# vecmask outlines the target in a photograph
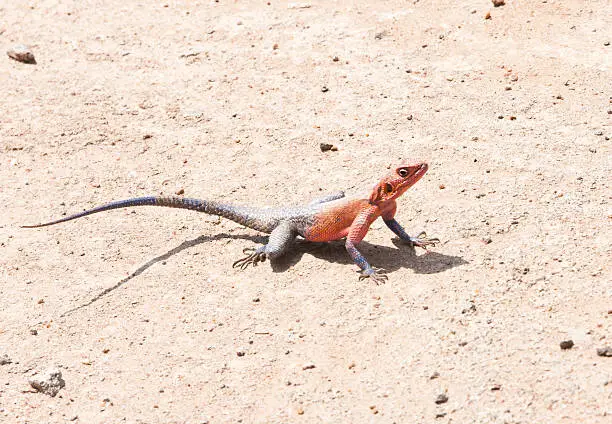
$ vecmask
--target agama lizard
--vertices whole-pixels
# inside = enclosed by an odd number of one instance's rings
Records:
[[[423,247],[433,246],[440,241],[436,238],[428,238],[424,232],[415,237],[410,237],[394,218],[397,206],[396,200],[422,177],[428,169],[427,163],[418,162],[399,166],[379,181],[368,198],[349,199],[341,192],[326,196],[303,207],[261,208],[238,206],[213,201],[176,197],[148,196],[117,201],[43,224],[25,226],[22,228],[33,228],[52,225],[108,210],[136,206],[158,206],[187,209],[223,217],[250,228],[270,235],[267,244],[256,249],[244,249],[245,257],[235,262],[233,266],[243,269],[251,265],[255,266],[267,259],[274,260],[287,252],[298,236],[313,242],[326,242],[346,238],[345,246],[348,253],[361,270],[360,279],[369,278],[378,284],[384,282],[387,278],[383,269],[374,269],[358,250],[357,246],[365,236],[370,226],[378,217],[382,217],[385,223],[396,235],[413,246]]]

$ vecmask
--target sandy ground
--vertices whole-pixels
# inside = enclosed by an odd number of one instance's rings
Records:
[[[512,1],[497,9],[488,1],[258,1],[9,1],[0,3],[0,45],[3,51],[18,43],[30,44],[38,64],[28,65],[0,56],[0,359],[0,421],[10,423],[238,423],[552,423],[611,423],[612,410],[612,358],[598,356],[595,349],[612,345],[611,222],[611,3],[607,1]],[[231,267],[244,248],[256,246],[266,238],[235,223],[187,211],[155,208],[122,209],[39,230],[19,228],[119,198],[182,191],[188,196],[258,205],[298,204],[342,188],[351,194],[366,193],[401,158],[422,158],[430,163],[430,172],[399,200],[398,218],[412,235],[422,230],[443,240],[431,253],[412,252],[377,220],[361,248],[372,264],[390,271],[387,285],[359,280],[341,242],[314,251],[303,246],[278,263],[242,272]],[[51,367],[60,369],[67,385],[54,397],[32,391],[27,380]],[[320,152],[320,142],[337,145],[337,152]],[[558,343],[572,339],[574,347],[563,351]],[[117,284],[116,288],[89,305],[90,300]],[[436,405],[441,393],[449,399]]]

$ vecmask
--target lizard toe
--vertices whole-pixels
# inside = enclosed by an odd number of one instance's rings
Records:
[[[258,249],[246,248],[242,250],[247,256],[238,260],[233,263],[233,268],[238,268],[244,271],[251,264],[254,268],[260,262],[264,262],[266,259],[266,253]]]
[[[360,272],[359,281],[363,280],[367,278],[374,282],[378,285],[383,284],[388,280],[388,276],[384,274],[386,274],[386,270],[379,268],[373,269],[375,268],[371,268]]]

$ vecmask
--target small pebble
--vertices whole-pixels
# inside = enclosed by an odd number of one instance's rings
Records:
[[[304,413],[304,409],[300,407],[299,407],[296,412],[297,412],[298,415],[303,415]]]
[[[325,86],[324,85],[321,89],[321,92],[325,92],[324,93],[329,91],[329,88]]]
[[[17,61],[24,63],[32,64],[36,64],[36,61],[34,55],[28,46],[21,44],[17,44],[7,50],[7,55],[11,58]]]
[[[12,362],[8,355],[4,354],[0,356],[0,365],[4,365],[11,364]]]
[[[311,363],[309,363],[305,364],[302,368],[303,370],[307,370],[316,368],[315,364]]]
[[[485,19],[488,20],[492,19],[491,18],[491,13],[489,12],[488,11],[485,15]]]
[[[444,184],[440,184],[439,187],[440,190],[445,189],[445,185]]]
[[[499,384],[495,384],[491,387],[491,391],[497,391],[501,390],[501,385]]]
[[[574,345],[574,342],[571,340],[567,340],[560,342],[560,348],[563,350],[571,349]]]
[[[185,190],[182,188],[178,189],[175,193],[177,195],[181,195],[185,193]]]
[[[603,357],[612,357],[612,347],[608,346],[605,347],[597,349],[597,355]]]
[[[444,393],[442,393],[437,396],[435,400],[435,403],[439,405],[440,404],[446,403],[449,399],[447,395]]]
[[[30,329],[30,334],[35,336],[39,334],[38,333],[37,329]]]
[[[430,380],[436,379],[440,377],[440,373],[436,371],[437,372],[434,372],[430,377],[429,376]]]
[[[492,0],[494,7],[499,7],[505,5],[505,0]]]
[[[65,387],[65,382],[62,377],[62,373],[58,369],[52,368],[41,374],[36,376],[32,377],[29,381],[30,386],[39,392],[46,394],[52,397],[56,396],[61,388]]]
[[[238,357],[242,357],[245,356],[245,351],[242,349],[241,349],[236,352],[236,353]]]
[[[338,149],[336,145],[325,143],[320,143],[320,148],[322,152],[331,151],[337,151]]]

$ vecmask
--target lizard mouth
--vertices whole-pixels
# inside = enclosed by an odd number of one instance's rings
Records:
[[[416,169],[409,179],[407,179],[406,182],[408,185],[412,185],[421,179],[428,169],[428,164],[426,163],[421,163]]]

